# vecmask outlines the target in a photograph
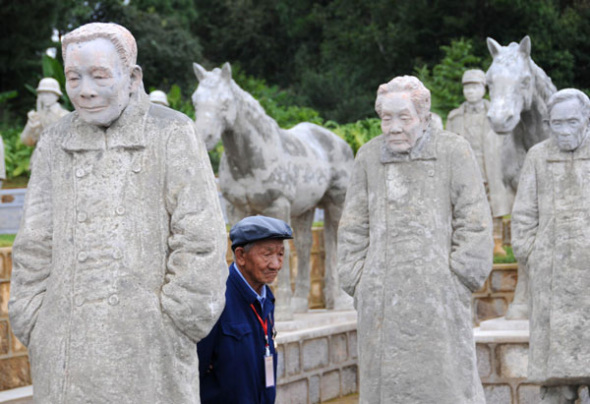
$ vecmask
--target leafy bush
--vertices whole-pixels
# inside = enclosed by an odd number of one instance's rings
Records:
[[[340,125],[333,121],[328,121],[325,126],[327,129],[331,130],[345,140],[351,147],[355,155],[361,146],[373,138],[381,134],[380,120],[376,118],[367,118],[356,122]]]
[[[20,135],[22,131],[23,127],[6,127],[4,128],[0,128],[0,135],[4,141],[6,171],[7,179],[13,179],[20,176],[29,177],[29,168],[30,158],[34,149],[25,145],[20,140]]]

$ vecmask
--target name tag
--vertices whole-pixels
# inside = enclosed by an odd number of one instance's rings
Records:
[[[273,356],[271,355],[265,355],[264,357],[265,371],[265,376],[266,386],[267,388],[276,386],[275,385],[274,375]]]

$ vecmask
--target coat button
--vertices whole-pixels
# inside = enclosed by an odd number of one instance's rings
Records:
[[[76,177],[80,178],[84,176],[85,174],[85,173],[84,169],[80,168],[78,168],[75,173]]]
[[[428,176],[433,177],[435,175],[435,171],[432,169],[428,171]]]
[[[138,164],[132,167],[132,171],[135,173],[139,173],[141,170],[142,169],[140,165]]]
[[[114,294],[112,294],[108,299],[108,304],[112,306],[114,306],[118,304],[119,303],[119,299],[118,295]]]
[[[79,222],[83,222],[87,220],[87,214],[84,212],[79,212],[77,216],[78,223]]]
[[[118,215],[123,215],[125,212],[125,208],[122,206],[118,206],[115,211],[116,211],[117,216]]]
[[[85,303],[85,299],[84,296],[80,295],[76,295],[74,299],[74,304],[79,307],[83,305]]]
[[[83,262],[87,260],[88,256],[89,255],[85,252],[83,251],[79,253],[77,257],[79,262]]]
[[[122,252],[120,250],[116,249],[112,254],[112,257],[117,260],[122,258]]]
[[[419,235],[423,235],[424,233],[424,229],[417,229],[416,233]]]

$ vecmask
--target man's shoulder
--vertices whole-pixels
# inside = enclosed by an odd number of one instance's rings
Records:
[[[375,137],[371,139],[359,148],[357,152],[357,158],[361,159],[367,155],[373,155],[374,152],[380,153],[381,146],[383,141],[383,134]]]
[[[464,113],[463,103],[461,106],[457,108],[450,111],[448,115],[447,120],[452,120],[458,117],[461,117]]]
[[[160,124],[167,125],[167,124],[176,125],[192,124],[193,122],[188,116],[180,112],[164,106],[157,104],[150,104],[149,114],[150,118],[152,118],[156,124]]]
[[[451,153],[455,150],[460,149],[470,149],[469,142],[464,138],[456,133],[445,130],[442,130],[432,136],[437,143],[437,148],[439,153]]]

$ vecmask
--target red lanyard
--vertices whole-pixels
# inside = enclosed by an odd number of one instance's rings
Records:
[[[269,356],[270,354],[269,344],[268,337],[268,318],[263,321],[261,317],[258,313],[253,303],[252,302],[250,306],[254,312],[255,313],[258,320],[261,325],[264,332],[265,341],[265,345],[266,355]]]

